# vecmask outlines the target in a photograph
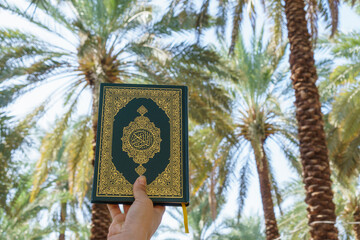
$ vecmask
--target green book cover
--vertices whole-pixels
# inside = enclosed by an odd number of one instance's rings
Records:
[[[186,86],[143,85],[125,84],[112,84],[104,83],[100,85],[99,111],[92,196],[92,203],[129,203],[134,201],[133,194],[133,183],[141,174],[147,177],[147,193],[154,203],[168,205],[179,205],[183,203],[189,204],[188,149],[188,91]]]

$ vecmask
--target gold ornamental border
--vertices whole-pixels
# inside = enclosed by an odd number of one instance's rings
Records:
[[[170,162],[163,172],[158,175],[154,181],[147,186],[147,192],[150,198],[164,198],[168,197],[175,198],[183,198],[183,179],[182,168],[183,164],[182,155],[183,146],[182,141],[182,88],[160,88],[104,86],[103,92],[100,135],[98,163],[97,186],[96,196],[101,197],[133,197],[132,185],[116,168],[113,163],[111,154],[112,146],[113,126],[114,118],[118,112],[132,100],[136,98],[145,98],[153,100],[166,114],[169,118],[170,122]]]

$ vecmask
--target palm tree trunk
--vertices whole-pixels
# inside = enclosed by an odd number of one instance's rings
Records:
[[[277,223],[274,211],[274,206],[272,198],[271,189],[269,168],[268,163],[264,149],[263,143],[261,143],[261,146],[257,146],[257,143],[251,142],[252,147],[254,151],[260,187],[263,209],[264,213],[265,225],[266,240],[271,240],[278,239],[280,236],[277,225]]]
[[[65,240],[65,236],[66,226],[64,226],[64,225],[66,221],[66,214],[67,206],[67,202],[63,202],[61,203],[60,216],[60,222],[63,226],[60,227],[60,229],[59,240]]]
[[[357,205],[357,206],[353,215],[355,223],[353,226],[353,229],[355,234],[355,238],[356,240],[360,240],[360,205]]]
[[[1,159],[1,166],[2,166],[0,170],[0,205],[2,208],[6,208],[6,202],[8,194],[8,192],[9,180],[6,173],[7,171],[7,164],[2,161],[4,159]],[[5,213],[6,211],[8,209],[5,209]]]
[[[92,215],[91,222],[92,220],[91,229],[91,233],[90,240],[107,240],[108,230],[111,223],[111,216],[107,208],[106,204],[92,204]],[[94,165],[96,142],[97,127],[98,99],[100,86],[98,82],[92,85],[92,96],[93,100],[92,111],[93,131],[94,131],[93,147],[94,157],[92,162],[94,167]]]
[[[295,103],[296,109],[296,116],[298,123],[298,129],[300,144],[300,151],[303,170],[303,180],[305,185],[306,195],[305,201],[308,205],[307,209],[308,213],[311,238],[315,240],[331,240],[338,239],[338,231],[334,224],[336,220],[335,210],[335,206],[333,202],[333,193],[331,187],[332,183],[330,179],[331,173],[329,163],[321,110],[321,105],[319,99],[318,89],[315,84],[317,76],[309,33],[308,32],[303,0],[285,0],[285,10],[287,21],[288,37],[290,44],[290,57],[291,77],[296,99]]]
[[[216,182],[214,171],[216,170],[214,169],[213,168],[210,174],[210,186],[209,199],[209,203],[211,214],[212,219],[214,222],[217,216],[217,201],[215,191],[215,180]]]
[[[90,239],[93,240],[107,240],[108,230],[111,223],[111,217],[106,205],[107,204],[93,204],[92,207],[92,215],[91,222],[92,220],[91,230],[91,234]]]

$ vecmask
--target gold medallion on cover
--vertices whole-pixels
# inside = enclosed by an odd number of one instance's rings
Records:
[[[148,162],[150,158],[153,158],[156,153],[160,152],[160,144],[162,140],[160,136],[160,129],[156,127],[154,123],[149,120],[150,119],[143,115],[149,111],[143,106],[138,108],[137,112],[142,115],[137,117],[133,120],[135,121],[130,122],[128,126],[123,128],[123,136],[121,139],[123,143],[122,150],[127,153],[129,157],[133,159],[133,161],[139,165],[135,170],[139,176],[144,174],[146,170],[142,165]]]

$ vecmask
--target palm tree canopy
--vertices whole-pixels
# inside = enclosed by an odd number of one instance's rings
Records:
[[[276,45],[282,45],[284,41],[286,21],[283,9],[285,4],[279,0],[261,1],[261,5],[253,0],[235,1],[237,0],[218,0],[214,1],[208,0],[203,0],[199,2],[199,9],[192,1],[186,0],[172,0],[169,7],[171,14],[178,8],[182,10],[178,12],[178,17],[186,16],[195,23],[193,27],[198,35],[198,41],[200,37],[207,29],[215,27],[217,35],[221,38],[225,35],[227,26],[231,29],[230,34],[230,39],[229,53],[233,53],[234,48],[241,30],[241,25],[245,18],[249,19],[253,29],[256,27],[256,20],[258,15],[263,11],[269,23],[271,32],[272,43]],[[327,28],[331,28],[331,37],[337,32],[339,21],[339,10],[340,0],[328,0],[326,1],[307,1],[306,13],[312,38],[316,41],[318,33],[318,22],[320,19],[324,21]]]
[[[234,94],[235,104],[234,109],[239,109],[239,112],[233,113],[237,123],[237,136],[244,140],[251,141],[260,141],[265,142],[265,140],[272,136],[276,139],[275,135],[280,134],[287,138],[289,142],[283,144],[296,144],[296,134],[293,129],[293,125],[284,112],[279,103],[280,94],[278,90],[279,86],[285,78],[285,72],[282,68],[282,61],[286,45],[274,50],[273,45],[264,43],[262,37],[263,31],[258,37],[254,34],[252,39],[250,48],[247,48],[241,36],[240,36],[234,50],[234,56],[226,57],[232,69],[237,72],[233,79],[232,90]],[[294,166],[298,165],[294,161]],[[282,149],[289,149],[285,147]]]
[[[329,100],[331,107],[331,111],[326,116],[326,121],[327,139],[330,159],[336,168],[337,176],[341,182],[358,175],[359,171],[359,160],[360,154],[359,150],[360,140],[360,122],[358,117],[360,113],[360,93],[359,89],[360,65],[360,54],[359,50],[360,42],[359,34],[355,31],[347,34],[340,33],[336,38],[322,42],[323,46],[327,47],[331,50],[331,54],[337,59],[341,59],[344,63],[336,66],[331,73],[329,78],[323,80],[320,84],[320,90],[326,94],[332,96]]]
[[[226,46],[223,47],[223,55],[231,69],[236,73],[232,75],[232,82],[229,88],[232,92],[234,96],[234,102],[233,109],[237,109],[232,114],[236,126],[235,135],[238,140],[237,147],[241,148],[240,152],[244,152],[245,146],[250,146],[249,151],[253,157],[245,157],[245,159],[239,161],[240,168],[240,174],[239,209],[238,216],[240,216],[247,193],[248,179],[250,172],[250,166],[255,165],[259,179],[261,193],[265,219],[267,239],[272,239],[278,237],[279,233],[277,229],[273,203],[271,199],[273,195],[278,202],[278,206],[280,206],[281,198],[271,164],[266,146],[270,139],[285,145],[290,145],[297,142],[295,135],[291,135],[293,131],[287,132],[292,127],[286,126],[285,117],[278,102],[278,93],[276,88],[284,77],[284,73],[281,69],[281,59],[284,54],[285,46],[274,50],[273,45],[264,42],[262,36],[263,30],[258,37],[254,32],[248,49],[240,35],[235,46],[233,55],[227,55]],[[240,157],[236,156],[236,160]],[[284,140],[287,138],[291,140]]]

